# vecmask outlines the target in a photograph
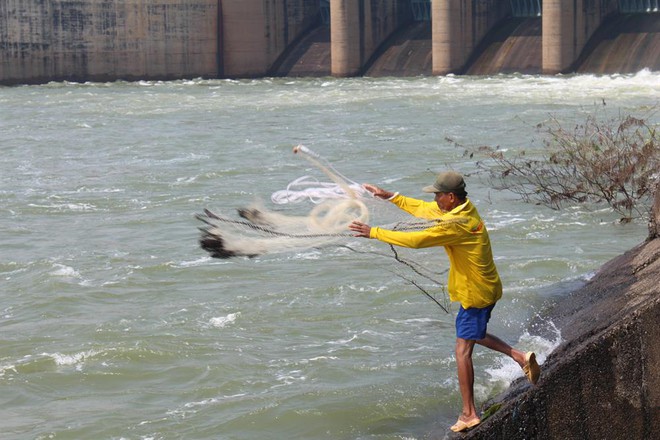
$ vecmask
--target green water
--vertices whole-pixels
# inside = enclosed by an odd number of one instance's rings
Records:
[[[640,112],[659,104],[660,75],[644,72],[628,76],[527,77],[273,80],[70,84],[1,88],[0,234],[2,286],[0,308],[0,427],[6,439],[441,439],[461,408],[453,357],[453,315],[445,313],[392,271],[402,270],[389,260],[336,247],[246,259],[212,260],[199,247],[196,214],[205,208],[228,213],[257,199],[272,209],[303,213],[311,205],[273,206],[269,196],[303,174],[327,179],[290,150],[301,142],[319,153],[346,176],[418,197],[437,171],[450,167],[471,174],[475,163],[445,139],[449,137],[465,145],[495,145],[534,152],[542,146],[535,125],[554,116],[570,126],[606,104],[608,112]],[[495,310],[489,330],[522,348],[537,350],[541,361],[562,338],[549,323],[543,328],[529,328],[530,319],[589,278],[603,263],[645,239],[646,224],[620,225],[608,209],[580,206],[557,212],[520,202],[513,194],[493,190],[475,174],[468,181],[470,196],[488,225],[506,295]],[[480,348],[475,353],[478,405],[522,374],[512,362]],[[444,251],[435,248],[410,254],[430,265],[446,270]],[[349,244],[360,251],[388,251],[378,242],[355,239]]]

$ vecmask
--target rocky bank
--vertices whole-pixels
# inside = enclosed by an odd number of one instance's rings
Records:
[[[660,439],[660,190],[656,194],[648,240],[604,265],[590,282],[557,305],[551,313],[551,318],[561,330],[564,341],[547,359],[542,366],[542,375],[536,387],[521,378],[515,381],[507,391],[484,405],[483,409],[500,408],[475,429],[463,434],[442,434],[450,439],[483,439],[530,440],[541,439],[564,440],[649,440]]]

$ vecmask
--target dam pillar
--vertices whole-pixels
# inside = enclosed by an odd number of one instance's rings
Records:
[[[319,13],[319,3],[305,0],[221,0],[221,14],[222,18],[220,44],[223,71],[222,76],[231,78],[246,77],[260,77],[269,74],[273,65],[294,41],[316,23]]]
[[[603,23],[606,18],[617,13],[619,9],[617,0],[544,0],[542,8],[542,73],[553,74],[567,71],[573,68],[574,63],[578,60],[588,41]]]
[[[461,21],[461,10],[464,2],[460,0],[432,0],[432,8],[431,12],[432,26],[432,73],[435,75],[443,75],[449,73],[454,72],[462,67],[465,61],[466,51],[465,42],[463,37],[464,27],[470,23]]]
[[[575,15],[576,11],[574,0],[544,0],[542,8],[542,67],[543,73],[550,74],[560,73],[568,69],[576,58],[574,41],[575,37]]]
[[[352,0],[330,0],[331,64],[331,75],[338,77],[345,77],[354,76],[358,74],[361,68],[361,58],[360,49],[362,45],[360,38],[360,1]]]
[[[437,75],[444,75],[450,73],[461,73],[465,68],[476,47],[487,34],[499,22],[510,14],[510,3],[499,0],[484,0],[476,1],[454,0],[432,0],[431,6],[432,32],[432,74]]]

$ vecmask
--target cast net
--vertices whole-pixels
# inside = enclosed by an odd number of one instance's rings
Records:
[[[442,305],[427,289],[440,287],[444,291],[444,284],[438,280],[447,272],[429,269],[427,265],[411,257],[409,250],[389,246],[390,253],[353,246],[356,239],[347,227],[354,219],[368,224],[372,212],[391,211],[391,203],[374,197],[359,184],[341,174],[326,160],[305,146],[299,145],[292,151],[307,160],[326,175],[332,182],[324,182],[310,176],[304,176],[294,180],[284,190],[273,192],[270,200],[277,205],[311,203],[313,207],[304,215],[291,215],[269,209],[260,203],[253,203],[249,206],[237,209],[238,218],[206,209],[195,217],[204,224],[201,228],[200,246],[215,258],[252,257],[285,252],[292,252],[331,247],[342,247],[357,253],[367,253],[398,262],[397,270],[387,269],[396,275],[414,285],[446,311],[448,311],[448,300],[444,294]],[[441,220],[421,220],[402,213],[407,217],[380,226],[387,229],[407,231],[422,230],[438,224]]]

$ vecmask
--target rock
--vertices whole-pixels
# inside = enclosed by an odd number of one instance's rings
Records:
[[[649,240],[660,237],[660,185],[657,186],[655,193],[655,200],[653,208],[651,212],[651,216],[649,223]]]

